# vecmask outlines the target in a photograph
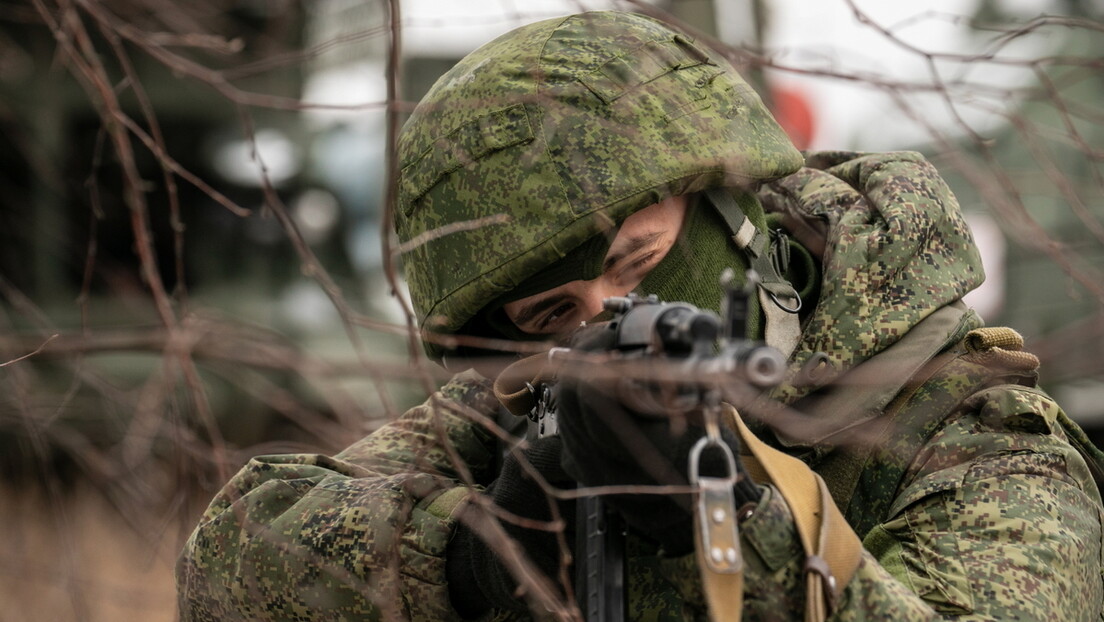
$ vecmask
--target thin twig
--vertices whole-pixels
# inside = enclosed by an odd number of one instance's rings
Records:
[[[53,334],[37,348],[33,351],[21,356],[2,363],[0,363],[0,368],[25,360],[40,353],[49,343],[58,337],[58,334]]]

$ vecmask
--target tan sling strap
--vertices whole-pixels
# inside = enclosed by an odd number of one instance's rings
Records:
[[[828,617],[837,603],[840,595],[853,576],[861,559],[862,545],[832,500],[822,479],[801,461],[766,445],[748,430],[733,407],[725,405],[728,422],[739,434],[744,445],[754,457],[745,456],[741,459],[755,481],[773,483],[790,507],[806,556],[804,571],[806,576],[806,622],[820,622]],[[703,584],[711,618],[715,622],[737,622],[741,617],[743,585],[742,573],[726,574],[713,572],[703,563]],[[699,534],[698,540],[700,548],[702,539]]]
[[[739,622],[742,613],[743,591],[743,571],[728,574],[716,572],[702,568],[702,586],[709,612],[710,619],[714,622]],[[702,560],[707,553],[703,549],[702,538],[696,538],[697,559]]]
[[[826,619],[857,568],[863,546],[835,505],[822,479],[800,460],[766,445],[747,428],[733,407],[725,403],[723,412],[727,424],[738,433],[744,445],[751,453],[740,458],[755,482],[771,483],[778,489],[789,506],[806,555],[806,622],[820,622]],[[695,521],[697,557],[702,568],[703,588],[713,622],[737,622],[741,619],[743,594],[743,576],[738,537],[734,529],[729,536],[723,528],[702,538],[712,524],[735,523],[731,514],[738,509],[731,506],[731,482],[726,490],[720,485],[724,480],[701,479],[706,482],[713,481],[714,487],[704,486],[700,494],[707,497],[707,506],[723,512],[727,515],[723,521],[712,516],[698,516]],[[532,389],[555,374],[546,354],[539,354],[515,362],[495,380],[494,389],[496,396],[514,415],[525,416],[537,401]],[[718,500],[710,505],[710,497]]]

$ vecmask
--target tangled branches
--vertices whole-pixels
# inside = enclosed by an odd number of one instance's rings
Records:
[[[502,215],[427,232],[401,248],[390,236],[397,167],[391,145],[412,102],[455,56],[435,57],[420,34],[439,23],[392,0],[371,2],[268,0],[26,0],[0,8],[0,134],[6,154],[0,166],[0,337],[0,451],[9,480],[31,475],[57,507],[66,494],[61,482],[76,476],[105,491],[123,516],[151,509],[155,528],[192,521],[207,498],[251,455],[279,451],[335,452],[425,397],[444,377],[422,357],[414,312],[404,300],[398,256],[413,244],[502,221]],[[729,53],[761,84],[800,85],[821,127],[834,121],[825,85],[852,85],[849,97],[878,103],[866,113],[912,129],[894,148],[923,149],[946,174],[965,209],[995,219],[1008,243],[1004,268],[989,267],[1004,288],[993,318],[1024,330],[1061,398],[1065,386],[1085,417],[1101,416],[1099,394],[1104,365],[1097,353],[1104,342],[1104,180],[1100,167],[1104,134],[1101,21],[1090,2],[1041,3],[1037,15],[1007,16],[985,2],[974,16],[920,12],[890,23],[856,0],[832,2],[853,23],[920,69],[910,75],[864,66],[841,54],[775,43],[790,16],[781,2],[752,2],[760,30],[739,38],[672,2],[613,2],[678,22]],[[970,46],[943,49],[915,38],[911,30],[934,23],[957,29]],[[487,18],[498,31],[547,15],[518,10]],[[606,7],[610,3],[576,2],[564,10]],[[328,76],[344,88],[322,90]]]

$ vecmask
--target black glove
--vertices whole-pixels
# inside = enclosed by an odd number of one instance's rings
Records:
[[[623,389],[616,362],[592,363],[578,361],[567,364],[562,370],[555,390],[560,435],[563,439],[563,466],[566,473],[585,486],[688,486],[688,457],[692,448],[705,433],[704,428],[687,417],[643,415],[625,406],[618,392]],[[659,543],[667,555],[676,556],[693,551],[692,500],[690,494],[620,494],[602,497],[619,512],[630,527]],[[614,332],[595,326],[580,334],[573,344],[575,350],[596,352],[613,346]],[[722,452],[714,447],[703,452],[700,470],[701,475],[723,476],[729,474]],[[737,505],[757,501],[761,494],[737,459],[736,466],[741,476],[736,487]],[[722,439],[738,457],[738,438],[730,431],[722,428]],[[631,368],[631,360],[624,365]]]
[[[516,596],[517,582],[484,540],[461,520],[458,524],[446,552],[446,573],[452,605],[464,618],[474,618],[492,608],[521,611],[527,611],[524,601]],[[485,494],[491,497],[495,505],[510,513],[533,521],[548,522],[553,520],[549,497],[524,469],[522,463],[511,453],[505,458],[499,478],[489,485]],[[501,523],[506,532],[519,543],[529,557],[546,576],[556,579],[562,555],[555,532],[529,528],[503,519]],[[550,484],[558,488],[574,488],[575,483],[561,468],[561,438],[549,437],[531,442],[523,452],[525,460]],[[560,518],[566,522],[565,541],[570,548],[574,540],[575,501],[557,501]]]

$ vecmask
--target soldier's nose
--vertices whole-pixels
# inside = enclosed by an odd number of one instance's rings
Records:
[[[604,312],[603,301],[607,298],[627,295],[628,291],[618,287],[611,283],[606,282],[602,279],[597,279],[588,283],[588,286],[579,301],[584,317],[593,318]]]

